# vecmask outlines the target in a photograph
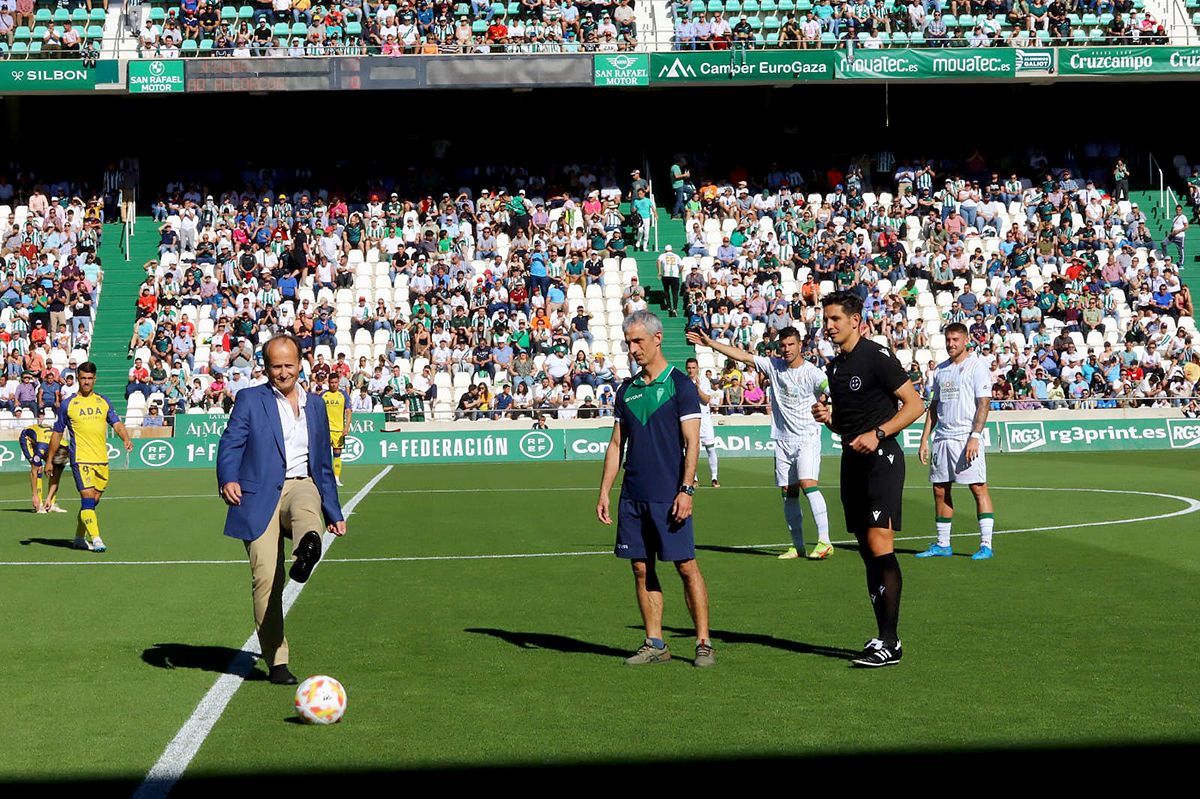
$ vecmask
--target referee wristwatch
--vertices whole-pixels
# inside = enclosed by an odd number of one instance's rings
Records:
[[[690,485],[679,486],[678,493],[682,493],[686,494],[690,496],[694,496],[695,492],[695,486]]]
[[[875,429],[875,433],[879,441],[883,441],[887,438],[887,434],[882,427],[878,427]]]

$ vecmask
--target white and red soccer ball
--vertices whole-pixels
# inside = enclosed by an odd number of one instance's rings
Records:
[[[318,675],[306,679],[298,686],[295,697],[295,709],[298,717],[305,723],[323,725],[337,723],[342,717],[347,707],[347,693],[339,681],[329,676]]]

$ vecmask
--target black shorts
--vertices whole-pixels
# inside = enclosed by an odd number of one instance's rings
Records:
[[[901,531],[902,498],[905,479],[905,463],[902,449],[894,439],[886,439],[876,451],[868,455],[859,454],[848,448],[843,449],[840,477],[840,493],[848,532],[855,535],[864,534],[868,528],[890,528],[894,531]]]

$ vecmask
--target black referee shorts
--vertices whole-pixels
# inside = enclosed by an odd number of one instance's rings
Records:
[[[894,439],[887,439],[882,442],[877,450],[867,455],[860,454],[847,447],[843,449],[840,477],[840,493],[848,532],[855,535],[865,534],[868,528],[890,528],[894,531],[901,531],[903,489],[905,481],[905,463],[902,449]]]

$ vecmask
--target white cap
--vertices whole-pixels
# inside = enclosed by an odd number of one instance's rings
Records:
[[[669,252],[672,251],[672,246],[668,244],[668,245],[665,246],[665,251]]]

